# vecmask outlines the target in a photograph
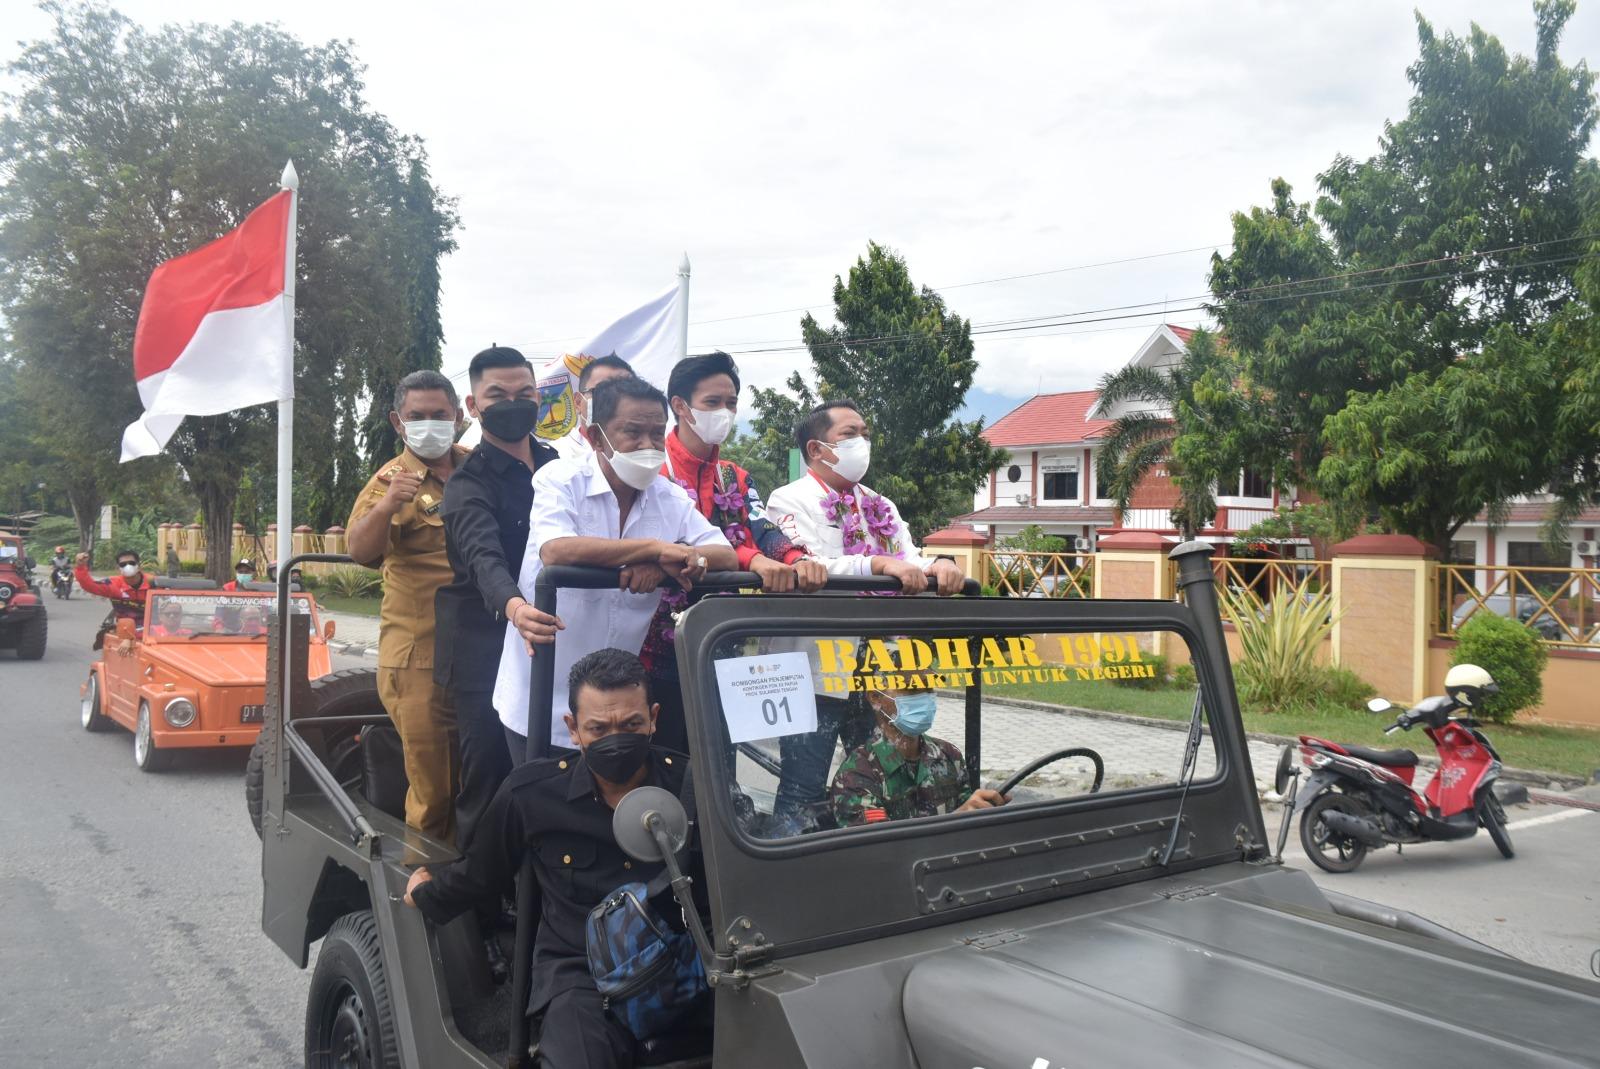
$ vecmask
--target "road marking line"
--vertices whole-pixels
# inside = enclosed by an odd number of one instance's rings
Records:
[[[1507,824],[1508,829],[1517,830],[1529,828],[1584,816],[1593,815],[1593,811],[1582,809],[1567,809],[1562,811],[1518,821],[1511,822]]]

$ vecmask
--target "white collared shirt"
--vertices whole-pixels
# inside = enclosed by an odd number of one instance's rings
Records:
[[[698,545],[730,546],[723,532],[706,521],[684,489],[660,475],[637,498],[619,531],[620,506],[600,466],[599,456],[591,450],[585,460],[558,459],[547,464],[535,474],[529,537],[518,581],[523,597],[533,602],[535,582],[543,566],[540,551],[545,542],[565,537],[644,538]],[[662,593],[644,595],[618,590],[560,590],[556,612],[565,625],[553,645],[538,646],[538,656],[555,656],[551,717],[551,745],[569,747],[573,744],[563,719],[567,712],[568,678],[572,666],[585,655],[608,646],[639,653]],[[506,726],[526,736],[531,670],[525,644],[513,625],[507,624],[493,698],[494,706]]]
[[[582,425],[577,425],[562,437],[549,442],[561,458],[582,463],[593,451],[592,446],[584,434]]]
[[[822,503],[831,490],[808,470],[798,479],[774,491],[766,500],[767,515],[791,541],[822,562],[832,575],[871,575],[871,555],[844,555],[842,529],[825,512]],[[858,483],[853,492],[879,497],[886,503],[896,528],[896,542],[904,552],[904,559],[927,570],[935,562],[923,556],[893,502]]]

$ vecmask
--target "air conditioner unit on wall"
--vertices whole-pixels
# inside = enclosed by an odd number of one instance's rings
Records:
[[[1093,552],[1095,543],[1093,537],[1083,536],[1078,536],[1074,538],[1074,547],[1077,552]]]
[[[1030,501],[1030,494],[1026,492],[1021,492],[1015,495],[1015,499],[1018,505],[1027,505]]]
[[[1592,557],[1600,555],[1600,543],[1590,540],[1582,540],[1575,543],[1573,548],[1577,555],[1581,557]]]

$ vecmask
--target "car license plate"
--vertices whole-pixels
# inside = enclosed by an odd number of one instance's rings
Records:
[[[247,705],[241,707],[240,719],[242,723],[259,723],[263,722],[265,705]]]

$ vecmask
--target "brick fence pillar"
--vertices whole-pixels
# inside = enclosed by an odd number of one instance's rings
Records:
[[[1413,703],[1426,696],[1429,623],[1432,608],[1429,597],[1431,547],[1410,536],[1373,534],[1354,537],[1332,547],[1332,581],[1334,612],[1338,615],[1332,631],[1333,662],[1354,672],[1378,690],[1379,694],[1397,703]]]
[[[1154,533],[1128,532],[1108,536],[1097,540],[1093,581],[1093,596],[1098,599],[1166,600],[1173,596],[1167,555],[1172,546],[1167,540]],[[1150,632],[1139,634],[1139,644],[1153,653],[1166,654],[1166,632]]]

